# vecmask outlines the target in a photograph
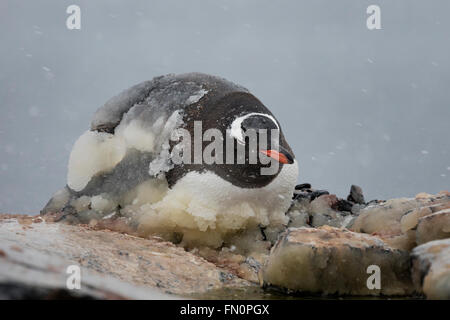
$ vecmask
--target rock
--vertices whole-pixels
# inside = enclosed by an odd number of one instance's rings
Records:
[[[57,256],[53,256],[27,248],[11,246],[7,248],[2,244],[5,251],[4,256],[0,257],[0,300],[31,299],[35,300],[64,299],[177,299],[177,297],[160,291],[154,288],[131,284],[106,274],[99,274],[86,268],[81,268],[81,284],[79,290],[71,290],[65,285],[68,279],[67,268],[76,263],[61,258]]]
[[[297,189],[294,193],[293,198],[293,200],[300,200],[305,199],[309,201],[307,202],[311,201],[311,193],[309,192],[297,191]]]
[[[191,251],[217,266],[225,269],[229,271],[233,274],[243,279],[259,284],[259,273],[262,265],[267,258],[268,254],[253,254],[249,256],[245,256],[238,253],[234,252],[234,248],[224,248],[219,251],[207,247],[197,248]]]
[[[349,201],[343,199],[339,199],[332,207],[334,209],[338,211],[352,212],[352,209],[354,205]]]
[[[317,198],[310,202],[307,207],[307,211],[311,216],[312,217],[317,214],[323,214],[332,215],[336,212],[330,207],[333,205],[337,202],[337,199],[335,195],[324,195],[322,196]]]
[[[353,215],[359,215],[361,210],[365,208],[367,206],[359,204],[355,204],[352,206],[351,213]]]
[[[435,240],[419,246],[412,251],[412,279],[417,289],[422,291],[428,299],[450,299],[450,239],[443,240]]]
[[[417,227],[416,236],[416,241],[418,245],[431,241],[441,239],[450,238],[450,209],[445,209],[432,214],[427,215],[419,219]]]
[[[294,227],[309,226],[318,227],[324,225],[328,225],[338,227],[349,227],[354,220],[354,216],[350,216],[351,212],[349,211],[340,211],[343,207],[348,210],[353,204],[345,200],[337,198],[335,194],[330,194],[326,191],[318,191],[323,194],[311,200],[311,194],[313,193],[302,192],[294,196],[294,200],[292,205],[288,212],[290,220],[288,227]]]
[[[293,227],[310,226],[310,197],[308,196],[295,197],[295,196],[291,206],[286,215],[289,217],[288,227]],[[302,195],[309,195],[309,193],[303,193],[302,191]]]
[[[420,208],[414,209],[407,212],[401,217],[400,222],[401,232],[405,233],[407,231],[416,229],[419,219],[430,214],[432,214],[432,212],[431,208],[427,207],[422,207]]]
[[[329,193],[328,191],[324,190],[314,190],[316,191],[312,191],[311,196],[311,201],[312,201],[317,198],[323,195],[328,195]]]
[[[289,227],[298,227],[309,226],[310,221],[309,220],[309,215],[307,212],[296,210],[292,210],[289,215],[290,215]]]
[[[419,193],[414,197],[419,200],[422,199],[428,199],[433,197],[433,195],[428,193],[422,192],[423,193]]]
[[[52,212],[42,216],[0,215],[0,298],[115,298],[124,299],[189,297],[198,298],[251,297],[256,299],[270,297],[272,290],[263,291],[259,286],[284,288],[286,292],[295,291],[321,294],[380,295],[411,295],[414,291],[423,292],[429,297],[447,297],[449,284],[447,269],[449,269],[448,250],[441,246],[423,247],[450,236],[450,193],[441,191],[438,195],[420,194],[416,197],[358,203],[338,198],[324,190],[315,190],[306,184],[298,186],[287,214],[289,218],[288,225],[273,227],[259,225],[252,229],[245,229],[228,238],[221,248],[191,247],[188,253],[175,232],[171,243],[155,236],[145,236],[137,232],[127,217],[113,212],[107,216],[92,220],[88,225],[75,224],[70,211]],[[79,265],[82,272],[82,289],[75,291],[66,289],[66,268],[70,265]],[[368,269],[372,264],[381,268],[381,288],[372,290],[367,287]],[[411,260],[408,252],[418,245],[423,244],[413,250],[414,262],[414,287],[411,280]],[[89,205],[81,201],[73,205],[89,209]]]
[[[263,270],[263,279],[266,286],[275,286],[298,292],[358,295],[408,295],[414,291],[410,277],[409,267],[410,263],[408,252],[390,247],[377,237],[353,232],[346,230],[326,226],[319,228],[289,228],[282,236],[273,248]],[[373,264],[381,269],[381,289],[368,289],[367,282],[369,275],[366,269]]]
[[[353,216],[348,216],[343,214],[339,212],[333,212],[331,213],[316,213],[310,217],[311,220],[310,225],[316,228],[322,226],[328,226],[348,228],[353,224],[354,218]]]
[[[13,288],[11,295],[6,291],[0,289],[5,298],[33,296],[37,294],[67,296],[71,294],[82,297],[101,298],[118,298],[145,299],[176,298],[173,294],[184,296],[195,294],[205,294],[210,290],[217,290],[225,288],[246,288],[254,286],[249,282],[238,277],[226,268],[219,267],[173,244],[155,237],[146,239],[107,230],[96,230],[88,226],[46,222],[42,217],[0,215],[0,280],[0,288]],[[81,287],[85,289],[75,293],[66,289],[66,268],[70,265],[76,265],[81,267]]]
[[[324,193],[318,197],[311,201],[311,208],[314,210],[321,210],[328,211],[329,209],[333,210],[333,207],[336,207],[338,200],[337,196],[333,194]]]
[[[332,208],[336,208],[339,201],[336,195],[331,194],[326,194],[317,198],[311,202],[309,207],[310,217],[310,225],[314,227],[318,227],[326,225],[330,226],[339,227],[348,227],[349,223],[353,220],[353,217],[349,216],[347,218],[348,212],[341,212]]]
[[[406,250],[410,250],[416,246],[416,230],[419,220],[426,216],[439,211],[444,210],[450,206],[450,197],[443,195],[435,195],[435,196],[423,198],[405,198],[393,199],[380,203],[373,204],[361,209],[351,228],[352,231],[378,235],[387,243],[392,247]]]
[[[312,215],[311,220],[311,226],[314,227],[318,227],[327,225],[330,226],[339,227],[342,222],[342,220],[338,214],[333,212],[334,213],[328,214],[330,213],[321,213],[319,212]]]
[[[302,183],[304,184],[300,184],[295,186],[295,190],[300,190],[311,189],[311,184],[307,183]]]
[[[362,188],[356,185],[352,185],[351,187],[349,197],[348,195],[347,200],[352,202],[360,204],[364,204],[365,202],[363,194]]]

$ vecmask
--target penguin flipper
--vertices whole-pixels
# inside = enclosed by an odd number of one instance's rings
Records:
[[[55,193],[39,214],[44,215],[54,213],[59,213],[75,215],[79,213],[73,206],[73,201],[79,199],[84,196],[91,197],[99,195],[107,196],[112,199],[118,199],[141,183],[152,178],[149,174],[149,164],[155,157],[153,153],[147,152],[143,152],[136,150],[130,150],[126,157],[112,169],[107,172],[101,172],[92,177],[88,184],[80,191],[74,191],[68,186]]]
[[[142,152],[132,148],[127,154],[124,159],[120,162],[111,170],[107,172],[103,172],[99,173],[93,177],[91,179],[84,189],[78,192],[74,192],[76,196],[93,196],[105,193],[113,197],[119,197],[123,194],[132,189],[142,182],[152,178],[149,174],[149,164],[156,156],[150,152]]]

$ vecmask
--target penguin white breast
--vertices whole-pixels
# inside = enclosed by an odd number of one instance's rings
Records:
[[[298,172],[298,165],[296,161],[292,164],[284,165],[277,177],[269,184],[261,188],[242,188],[234,185],[210,171],[204,172],[189,172],[174,185],[172,189],[168,189],[162,200],[148,206],[141,207],[141,214],[140,225],[141,231],[167,228],[173,230],[178,230],[195,242],[200,243],[210,241],[212,237],[218,246],[223,236],[240,230],[257,226],[277,226],[287,223],[287,218],[285,214],[291,203],[292,194],[297,180]],[[204,243],[210,245],[215,243]]]

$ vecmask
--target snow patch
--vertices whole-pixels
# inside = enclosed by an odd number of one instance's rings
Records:
[[[70,155],[68,169],[67,181],[70,188],[75,191],[80,191],[88,184],[92,177],[100,172],[107,171],[115,167],[123,158],[126,152],[126,146],[123,140],[115,138],[112,134],[101,132],[86,131],[75,143]]]
[[[153,151],[154,147],[155,139],[154,133],[146,128],[140,120],[136,119],[127,124],[120,124],[116,129],[115,136],[123,138],[128,148],[134,148],[141,151],[145,152],[149,152]]]
[[[191,104],[196,103],[205,95],[210,91],[203,89],[201,89],[195,94],[190,96],[186,101],[186,102],[188,105]]]
[[[169,140],[173,132],[183,124],[183,120],[182,113],[178,109],[168,118],[160,134],[161,148],[159,151],[158,157],[151,162],[149,166],[149,176],[161,176],[161,174],[168,171],[173,168],[173,164],[170,159],[171,158]]]
[[[117,204],[113,201],[112,201],[101,195],[98,195],[91,198],[91,206],[92,208],[100,213],[106,213],[111,211],[115,209],[116,205]]]

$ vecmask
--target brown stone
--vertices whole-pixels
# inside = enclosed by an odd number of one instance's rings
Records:
[[[350,194],[348,195],[347,200],[352,202],[360,204],[364,204],[365,202],[364,196],[363,193],[362,188],[356,185],[352,185],[350,190]]]

